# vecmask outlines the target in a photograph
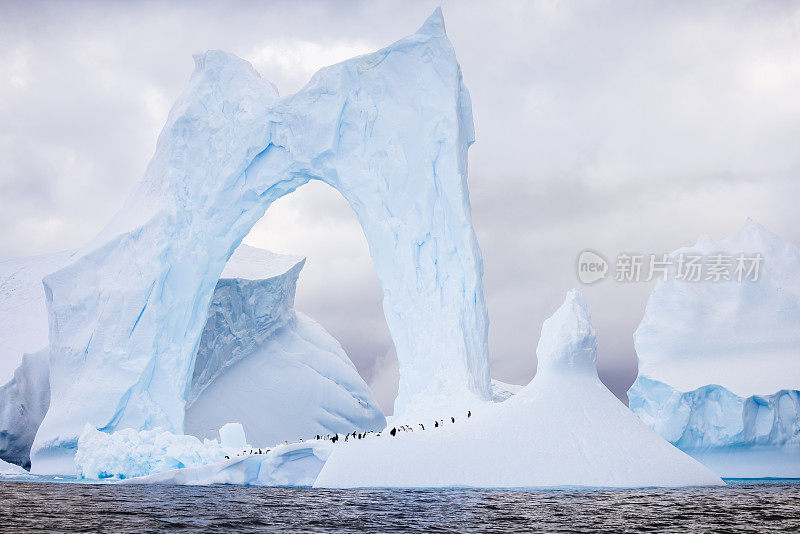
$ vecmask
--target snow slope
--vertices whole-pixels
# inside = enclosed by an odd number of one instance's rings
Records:
[[[0,346],[0,385],[9,382],[22,361],[23,354],[37,352],[48,346],[48,323],[45,294],[42,278],[69,263],[71,251],[29,257],[7,258],[0,259]]]
[[[673,259],[682,253],[708,255],[722,252],[730,255],[760,253],[763,257],[757,281],[683,282],[671,279],[657,284],[648,302],[644,317],[634,337],[639,363],[639,376],[628,392],[630,407],[641,419],[668,440],[728,477],[800,476],[800,299],[800,249],[767,231],[763,226],[749,220],[739,232],[718,242],[702,235],[695,246],[678,250],[672,254]]]
[[[86,422],[105,430],[160,427],[180,433],[195,355],[213,293],[228,258],[273,201],[314,178],[327,182],[347,199],[362,225],[384,294],[384,313],[397,350],[400,372],[397,415],[418,406],[461,406],[490,397],[487,343],[487,319],[482,286],[482,263],[471,220],[467,183],[467,151],[474,138],[470,100],[452,47],[446,36],[441,13],[438,9],[417,32],[380,51],[321,69],[299,93],[283,97],[244,60],[217,50],[195,56],[196,67],[188,86],[172,108],[145,175],[116,216],[98,236],[77,252],[68,265],[44,278],[51,333],[51,403],[32,449],[33,472],[53,472],[69,467],[77,438]]]
[[[620,487],[712,485],[723,483],[714,473],[661,438],[641,422],[599,381],[596,372],[596,340],[583,297],[573,289],[556,313],[544,323],[537,351],[539,365],[536,377],[516,395],[501,403],[482,403],[473,409],[473,417],[455,414],[455,424],[448,420],[438,429],[425,420],[425,431],[416,426],[414,432],[400,432],[395,438],[383,432],[381,437],[335,445],[314,487],[436,487],[459,486],[492,487],[560,487],[565,486]]]

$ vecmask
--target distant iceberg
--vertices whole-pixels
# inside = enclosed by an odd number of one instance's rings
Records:
[[[678,255],[759,254],[763,257],[757,281],[744,280],[683,282],[675,279],[673,271],[668,280],[657,284],[647,304],[645,315],[634,336],[639,363],[639,376],[628,392],[630,408],[647,424],[666,439],[727,477],[800,477],[800,293],[800,250],[749,219],[739,232],[718,242],[702,235],[694,247],[680,249],[671,254],[674,260]]]

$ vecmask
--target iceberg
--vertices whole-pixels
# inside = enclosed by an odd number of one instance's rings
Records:
[[[320,325],[293,308],[296,282],[305,259],[280,255],[241,244],[228,262],[213,295],[205,328],[201,336],[185,413],[184,432],[200,438],[214,438],[219,427],[230,421],[237,421],[254,443],[269,445],[321,435],[380,429],[387,423],[371,392],[338,342]]]
[[[645,425],[600,382],[596,370],[596,340],[584,299],[580,293],[574,290],[569,292],[563,305],[544,324],[536,352],[539,363],[537,374],[529,384],[502,403],[481,402],[473,406],[471,418],[462,412],[438,421],[419,421],[425,426],[414,425],[393,435],[385,430],[380,437],[335,444],[313,487],[349,488],[354,487],[626,487],[719,485],[724,483],[712,471],[664,440]]]
[[[105,229],[71,256],[67,265],[43,277],[49,322],[50,405],[30,450],[33,473],[71,472],[77,440],[85,424],[109,433],[127,428],[183,433],[185,409],[207,313],[226,262],[271,203],[312,179],[324,181],[339,191],[352,207],[364,231],[384,295],[384,310],[399,360],[400,384],[394,412],[401,415],[436,406],[440,412],[491,398],[487,344],[487,317],[482,285],[482,262],[471,220],[467,181],[467,151],[474,138],[470,99],[452,46],[446,36],[441,11],[437,10],[417,32],[381,50],[321,69],[299,93],[283,97],[244,60],[218,50],[195,55],[195,69],[188,86],[171,110],[143,179]]]
[[[658,282],[649,299],[643,319],[634,336],[640,373],[628,393],[630,408],[647,424],[667,440],[708,465],[724,477],[800,477],[800,330],[800,249],[776,236],[749,218],[740,231],[718,242],[702,235],[694,247],[682,248],[671,254],[673,261],[680,255],[759,254],[763,257],[757,279],[688,282],[676,280],[674,269],[667,280]]]

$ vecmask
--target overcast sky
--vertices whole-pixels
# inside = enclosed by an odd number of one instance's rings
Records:
[[[477,141],[470,150],[470,183],[474,222],[485,263],[485,289],[489,310],[492,375],[505,381],[524,384],[535,374],[535,349],[542,321],[558,307],[568,289],[579,285],[575,273],[576,254],[589,247],[613,260],[619,252],[664,253],[692,243],[705,232],[717,240],[739,229],[748,215],[788,241],[800,242],[800,2],[351,2],[0,2],[0,256],[30,255],[77,247],[89,240],[121,206],[128,192],[144,172],[169,109],[190,78],[193,52],[219,47],[247,59],[285,95],[299,90],[318,68],[384,46],[416,30],[439,3],[472,97]],[[341,342],[386,409],[390,410],[397,379],[396,360],[382,313],[380,291],[362,232],[348,204],[328,185],[313,182],[274,204],[245,240],[252,245],[309,257],[300,279],[296,307],[322,323]],[[584,288],[598,335],[600,376],[620,398],[636,376],[636,360],[632,339],[653,284],[606,281]]]

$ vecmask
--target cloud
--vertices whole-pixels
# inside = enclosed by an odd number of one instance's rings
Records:
[[[800,243],[795,204],[800,192],[800,6],[793,2],[644,2],[443,2],[446,24],[472,95],[478,142],[470,149],[470,185],[474,221],[484,258],[493,375],[507,382],[525,383],[535,373],[535,348],[542,321],[558,307],[568,289],[578,284],[573,270],[576,254],[590,247],[612,259],[620,252],[663,253],[692,243],[703,232],[719,238],[738,230],[748,215],[791,242]],[[76,247],[90,239],[119,208],[132,185],[142,176],[167,110],[189,80],[192,52],[212,48],[225,49],[248,59],[286,95],[301,88],[317,67],[387,45],[417,28],[439,2],[222,2],[131,3],[127,2],[5,2],[0,9],[0,223],[0,255],[23,255]],[[339,195],[322,184],[310,184],[275,204],[246,240],[253,245],[309,256],[298,287],[297,307],[318,320],[339,339],[367,381],[384,384],[385,355],[393,348],[381,311],[381,293],[358,222]],[[584,289],[598,334],[600,375],[621,398],[637,371],[631,336],[641,317],[651,284],[622,285],[607,281]]]
[[[375,359],[373,366],[371,377],[368,382],[371,389],[379,405],[385,414],[393,414],[394,401],[398,393],[399,373],[399,366],[396,354],[393,347],[383,355]]]

